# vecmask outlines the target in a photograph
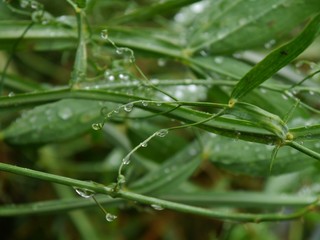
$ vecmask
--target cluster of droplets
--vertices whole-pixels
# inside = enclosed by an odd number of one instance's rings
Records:
[[[115,114],[118,114],[121,110],[122,108],[125,112],[129,113],[133,110],[134,106],[134,103],[130,102],[129,103],[122,105],[115,109],[111,111],[108,110],[108,108],[104,107],[100,110],[101,114],[105,119],[110,118]],[[93,123],[92,125],[92,129],[98,131],[96,130],[101,130],[103,128],[104,124],[105,123],[102,122],[98,123]]]
[[[158,137],[162,137],[162,138],[166,136],[169,132],[169,130],[167,129],[160,129],[138,145],[122,159],[122,163],[123,165],[127,165],[130,164],[131,160],[131,155],[140,148],[142,147],[146,147],[148,146],[148,142],[153,138],[157,136]]]
[[[44,8],[43,4],[39,3],[38,1],[32,0],[20,0],[20,7],[25,9],[26,8],[30,8],[32,9],[31,18],[33,22],[44,24],[48,24],[53,18],[52,15],[45,11],[44,12]]]
[[[114,220],[118,217],[112,214],[107,212],[95,198],[95,196],[94,198],[95,192],[92,191],[87,189],[82,188],[74,187],[74,189],[76,192],[80,197],[88,199],[91,198],[96,202],[100,209],[104,212],[105,216],[105,219],[109,222],[115,221]]]
[[[133,50],[129,48],[125,47],[118,47],[109,37],[108,29],[103,29],[100,33],[101,38],[106,41],[108,41],[115,47],[117,55],[121,55],[126,59],[124,60],[128,60],[128,62],[133,63],[135,62],[135,58]]]

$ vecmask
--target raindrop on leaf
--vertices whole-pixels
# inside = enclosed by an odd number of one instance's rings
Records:
[[[58,115],[62,120],[66,120],[72,116],[72,112],[70,108],[64,107],[66,108],[63,108],[58,111]]]

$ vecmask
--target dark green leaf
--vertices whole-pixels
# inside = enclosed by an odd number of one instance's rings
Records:
[[[291,62],[295,58],[313,42],[314,38],[318,35],[319,31],[320,23],[320,14],[317,14],[312,20],[300,34],[296,38],[284,45],[278,48],[273,51],[247,73],[238,83],[234,88],[231,95],[230,106],[233,106],[235,102],[243,97],[269,78],[279,70],[283,67]]]

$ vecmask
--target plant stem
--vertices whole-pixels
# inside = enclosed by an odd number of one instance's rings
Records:
[[[96,193],[100,193],[127,200],[131,200],[142,204],[153,205],[157,205],[167,209],[210,217],[218,219],[232,220],[250,222],[254,222],[288,220],[297,218],[302,216],[317,206],[318,200],[308,206],[297,211],[291,214],[272,213],[268,214],[235,213],[221,212],[209,209],[188,205],[169,201],[134,193],[129,191],[120,190],[114,193],[113,188],[105,186],[101,184],[87,181],[83,181],[61,176],[20,167],[8,164],[0,163],[0,170],[20,175],[34,178],[46,181],[60,184],[72,187],[76,187],[90,190]]]

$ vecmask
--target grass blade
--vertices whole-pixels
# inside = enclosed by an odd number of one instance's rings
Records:
[[[288,64],[308,47],[319,33],[320,21],[320,13],[314,17],[306,27],[296,38],[284,45],[278,48],[273,51],[254,67],[243,77],[242,77],[238,83],[234,88],[231,94],[231,98],[228,105],[232,106],[240,99],[246,95],[269,78],[279,70]]]

